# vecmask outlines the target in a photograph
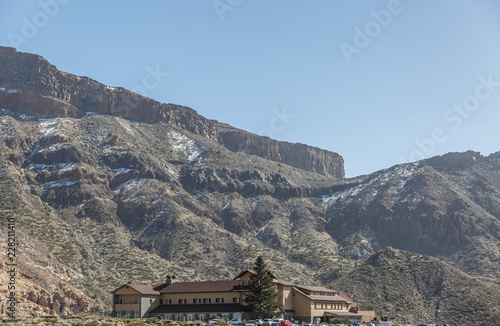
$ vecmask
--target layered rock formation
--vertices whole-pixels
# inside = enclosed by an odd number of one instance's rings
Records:
[[[240,151],[306,170],[340,178],[345,177],[342,157],[338,154],[301,144],[292,144],[250,134],[234,128],[230,131],[225,131],[219,134],[217,122],[200,116],[194,109],[179,105],[161,103],[119,87],[108,87],[87,77],[78,77],[58,70],[41,56],[18,52],[13,48],[0,47],[0,98],[1,108],[14,115],[25,119],[67,117],[81,117],[90,113],[106,114],[148,123],[165,122],[221,143],[234,151]]]
[[[244,152],[248,154],[255,155],[274,161],[283,163],[309,171],[325,175],[329,175],[341,179],[345,178],[344,164],[343,159],[339,154],[302,144],[294,144],[286,142],[282,142],[266,137],[257,135],[237,129],[227,125],[219,124],[219,133],[222,143],[229,149],[236,152]]]

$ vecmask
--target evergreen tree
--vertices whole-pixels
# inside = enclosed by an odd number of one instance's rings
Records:
[[[249,294],[244,298],[250,313],[254,319],[270,318],[278,314],[278,296],[275,285],[272,283],[272,279],[267,268],[262,256],[260,254],[255,261],[254,274],[250,276]]]

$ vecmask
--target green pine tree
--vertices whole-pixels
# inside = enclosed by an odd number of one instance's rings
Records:
[[[250,276],[250,281],[249,292],[245,299],[249,311],[253,318],[271,318],[278,314],[278,296],[275,285],[272,283],[272,279],[262,256],[260,254],[255,261],[254,274]]]

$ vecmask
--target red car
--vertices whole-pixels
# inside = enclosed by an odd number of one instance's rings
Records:
[[[291,326],[292,324],[292,322],[288,320],[283,320],[280,324],[280,326]]]

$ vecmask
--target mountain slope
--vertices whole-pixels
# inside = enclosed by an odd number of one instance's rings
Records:
[[[119,87],[109,87],[87,77],[79,77],[58,70],[41,56],[18,52],[13,48],[0,47],[0,101],[4,110],[16,117],[27,119],[64,117],[73,117],[80,118],[89,113],[96,113],[122,117],[130,120],[150,123],[165,122],[190,132],[218,142],[237,152],[241,151],[310,171],[339,178],[344,178],[343,158],[336,153],[305,145],[280,142],[246,132],[202,117],[194,110],[184,106],[172,104],[164,104],[142,96]]]
[[[417,324],[424,323],[439,323],[477,325],[496,325],[500,320],[500,286],[480,281],[437,259],[430,257],[390,248],[385,248],[371,256],[362,264],[353,271],[332,283],[331,286],[338,288],[347,293],[356,301],[362,302],[364,308],[372,309],[380,315],[388,316],[391,320],[407,323]]]
[[[424,161],[400,165],[368,175],[349,180],[339,191],[325,199],[325,216],[329,221],[326,229],[346,248],[345,253],[354,257],[365,258],[375,250],[390,246],[414,252],[440,257],[448,260],[465,271],[493,282],[499,283],[500,277],[500,242],[500,162],[496,153],[485,158],[475,151],[464,153],[451,153]]]
[[[58,266],[28,255],[24,256],[21,271],[30,276],[41,293],[22,293],[23,300],[36,305],[43,289],[53,294],[61,281],[82,294],[80,299],[109,304],[111,290],[124,282],[147,283],[161,282],[166,274],[174,274],[181,280],[202,280],[228,278],[253,262],[256,254],[263,253],[269,265],[283,279],[302,284],[328,284],[349,272],[359,263],[378,250],[388,246],[437,257],[469,274],[493,284],[500,280],[500,195],[500,154],[485,157],[473,152],[451,154],[419,162],[400,165],[357,178],[343,179],[343,159],[337,154],[304,145],[279,142],[245,132],[200,116],[192,109],[171,104],[163,104],[119,88],[111,88],[89,79],[60,72],[39,56],[19,53],[12,49],[0,48],[0,139],[3,194],[15,194],[14,206],[8,195],[0,203],[1,217],[16,216],[21,243],[37,243],[42,253]],[[64,314],[68,309],[56,304],[46,308]],[[35,270],[55,273],[58,278],[46,278],[44,272],[33,275]],[[486,293],[483,304],[492,303],[495,293]],[[96,305],[82,311],[100,308]],[[79,311],[76,302],[72,311]]]

